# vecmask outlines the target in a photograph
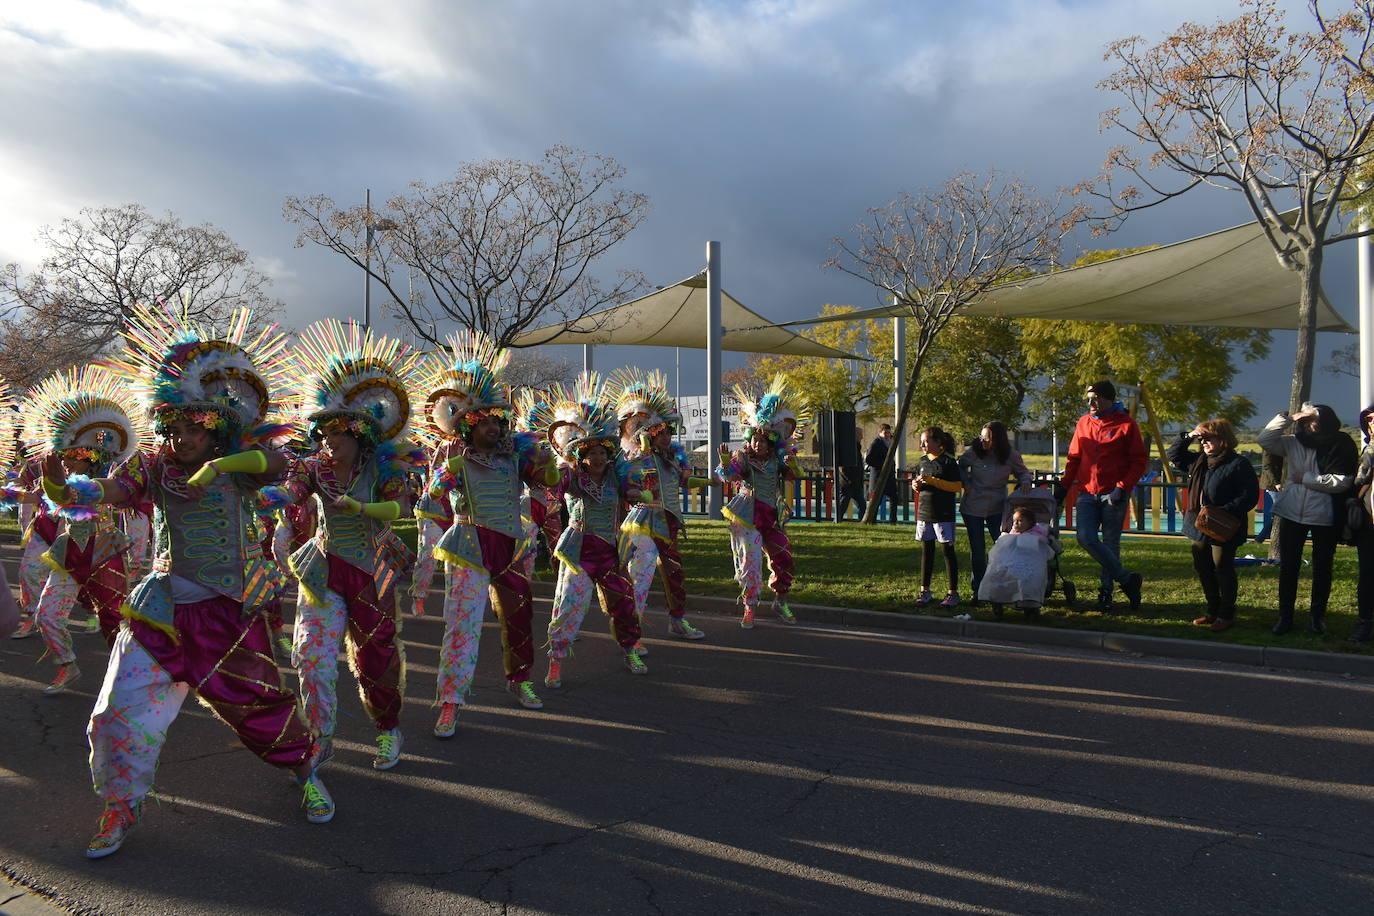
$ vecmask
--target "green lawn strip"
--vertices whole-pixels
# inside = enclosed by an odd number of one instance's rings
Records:
[[[1240,590],[1236,626],[1220,635],[1190,624],[1205,608],[1191,561],[1189,543],[1181,537],[1126,536],[1121,543],[1126,566],[1145,574],[1143,607],[1134,614],[1118,592],[1118,613],[1102,614],[1086,610],[1097,598],[1098,568],[1068,533],[1060,572],[1078,587],[1078,610],[1067,610],[1058,587],[1034,625],[1343,652],[1369,653],[1371,648],[1352,645],[1346,639],[1355,624],[1356,557],[1353,548],[1338,549],[1325,639],[1305,633],[1310,571],[1306,567],[1299,583],[1298,613],[1293,633],[1279,638],[1269,633],[1276,616],[1278,567],[1239,567]],[[815,523],[789,525],[797,567],[792,599],[796,603],[915,614],[920,554],[910,526]],[[732,597],[739,593],[732,572],[726,523],[691,519],[683,547],[688,593]],[[968,543],[959,531],[961,597],[968,601]],[[942,558],[937,555],[932,590],[938,600],[945,590]],[[989,607],[971,608],[966,604],[953,613],[968,613],[980,620],[997,620]],[[1239,553],[1265,556],[1265,546],[1249,543]],[[1004,622],[1022,622],[1024,615],[1008,608]],[[927,609],[923,612],[950,616],[949,612]]]

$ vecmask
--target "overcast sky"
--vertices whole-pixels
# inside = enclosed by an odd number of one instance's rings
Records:
[[[1008,171],[1047,193],[1092,176],[1116,138],[1099,133],[1099,115],[1115,101],[1095,88],[1106,72],[1105,43],[1136,33],[1155,40],[1187,19],[1207,23],[1237,14],[1236,0],[1115,0],[946,3],[927,0],[667,0],[431,0],[207,0],[46,0],[6,4],[0,15],[0,75],[7,89],[0,159],[0,261],[33,265],[41,256],[37,231],[87,207],[136,202],[155,212],[171,210],[188,223],[214,222],[250,251],[298,327],[325,315],[361,315],[362,276],[340,258],[316,247],[298,248],[280,209],[286,196],[326,193],[342,203],[360,203],[366,187],[381,201],[414,180],[443,181],[461,162],[493,158],[535,159],[557,142],[616,157],[627,170],[623,185],[649,195],[653,212],[605,261],[602,271],[631,266],[662,286],[701,270],[707,239],[722,241],[726,290],[770,320],[816,315],[823,303],[875,305],[871,287],[819,266],[869,207],[885,204],[902,191],[937,186],[957,170]],[[1171,242],[1224,228],[1249,218],[1238,196],[1212,192],[1162,207],[1096,247]],[[1245,371],[1236,389],[1260,400],[1262,416],[1286,403],[1294,335],[1278,334],[1270,367]],[[1339,311],[1354,319],[1353,252],[1330,253],[1324,286]],[[674,352],[598,347],[598,370],[629,362],[673,370]],[[1358,387],[1317,371],[1317,395],[1353,421]],[[682,394],[704,393],[703,353],[682,351]],[[1305,6],[1293,1],[1290,24],[1306,27]],[[1342,338],[1321,337],[1320,361]]]

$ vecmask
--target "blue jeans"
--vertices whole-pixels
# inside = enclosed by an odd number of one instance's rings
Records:
[[[985,533],[990,536],[994,545],[1000,533],[1001,515],[983,517],[964,515],[963,520],[970,544],[970,565],[972,572],[971,582],[974,599],[977,599],[977,592],[987,567],[987,544]]]
[[[1101,565],[1100,590],[1106,596],[1111,596],[1114,583],[1123,581],[1127,574],[1121,562],[1119,545],[1123,522],[1127,513],[1128,505],[1126,497],[1114,505],[1101,497],[1084,492],[1079,494],[1075,506],[1076,541]]]

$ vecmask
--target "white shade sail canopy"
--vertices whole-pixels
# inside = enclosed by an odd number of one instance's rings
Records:
[[[706,349],[707,277],[702,273],[631,301],[589,315],[565,327],[560,324],[526,331],[512,341],[518,347],[554,344],[649,346]],[[721,297],[721,322],[724,329],[721,346],[724,350],[858,360],[862,358],[808,339],[771,323],[722,290]]]
[[[1297,329],[1300,275],[1281,266],[1257,221],[1201,237],[1092,264],[996,286],[959,311],[959,315],[1054,319],[1132,324],[1167,324],[1266,329]],[[885,306],[836,316],[784,323],[783,327],[829,321],[901,316],[908,313],[902,306]],[[1354,328],[1334,310],[1324,292],[1320,292],[1317,313],[1318,331],[1355,332]]]

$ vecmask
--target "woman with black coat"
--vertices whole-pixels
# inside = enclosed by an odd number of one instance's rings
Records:
[[[1169,462],[1188,479],[1188,502],[1184,515],[1184,532],[1192,542],[1193,564],[1207,602],[1207,612],[1193,621],[1195,625],[1209,627],[1212,632],[1221,632],[1233,627],[1238,588],[1234,562],[1236,551],[1248,538],[1244,520],[1259,500],[1258,479],[1248,460],[1236,453],[1237,438],[1230,421],[1218,418],[1201,422],[1191,432],[1182,432],[1168,451]],[[1204,534],[1194,526],[1201,506],[1218,509],[1242,521],[1232,538],[1222,542]],[[1196,439],[1200,444],[1201,452],[1191,451],[1188,444]]]
[[[1291,631],[1304,543],[1310,533],[1312,545],[1311,633],[1325,634],[1325,615],[1331,586],[1334,556],[1342,521],[1337,514],[1337,496],[1343,506],[1345,493],[1351,488],[1358,467],[1359,455],[1353,440],[1343,432],[1335,411],[1327,405],[1306,405],[1293,416],[1280,412],[1257,437],[1263,450],[1284,457],[1286,478],[1272,511],[1284,521],[1279,530],[1280,566],[1278,602],[1279,616],[1272,633],[1279,636]],[[1291,435],[1283,431],[1291,424],[1295,425]]]
[[[1374,501],[1374,436],[1374,406],[1363,409],[1359,416],[1359,425],[1364,445],[1354,483],[1355,493],[1365,512],[1363,525],[1356,535],[1355,543],[1358,560],[1357,608],[1358,623],[1349,641],[1357,643],[1368,643],[1374,635]]]

